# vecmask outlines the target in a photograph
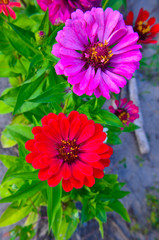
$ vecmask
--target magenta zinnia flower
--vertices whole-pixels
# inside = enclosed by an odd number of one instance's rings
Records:
[[[57,114],[51,113],[42,118],[42,127],[38,126],[34,127],[32,131],[34,135],[34,138],[26,142],[25,147],[31,152],[26,157],[26,161],[31,164],[35,169],[39,169],[38,178],[43,181],[47,179],[49,187],[56,187],[62,179],[62,183],[63,189],[68,192],[75,188],[81,188],[85,185],[91,188],[95,183],[95,178],[102,178],[104,175],[104,168],[109,166],[110,162],[109,158],[110,158],[113,152],[111,147],[103,143],[106,138],[106,134],[103,130],[102,125],[96,123],[92,120],[89,120],[85,114],[80,114],[73,110],[67,117],[62,113]]]
[[[71,0],[37,0],[37,2],[43,11],[46,11],[48,7],[49,9],[49,18],[53,25],[54,24],[58,24],[65,21],[70,18],[72,12],[76,10],[78,8],[84,11],[89,10],[93,7],[99,7],[101,4],[101,0],[75,0],[77,1]]]
[[[135,119],[139,118],[139,113],[138,115],[139,109],[134,103],[133,105],[133,101],[129,101],[125,98],[120,100],[120,104],[118,100],[115,100],[116,108],[115,108],[112,106],[109,107],[110,112],[114,113],[121,121],[124,125],[128,125],[131,123],[129,122],[134,122],[135,120]]]
[[[0,13],[2,13],[3,11],[4,15],[8,16],[9,15],[14,19],[16,19],[16,15],[12,8],[13,7],[21,7],[21,3],[17,2],[12,2],[9,0],[0,0]]]
[[[94,93],[96,97],[100,97],[101,95],[109,99],[110,97],[109,91],[119,93],[120,91],[119,87],[123,88],[126,82],[125,78],[130,79],[135,70],[139,67],[139,61],[141,58],[141,53],[138,49],[142,47],[136,44],[138,40],[138,34],[134,32],[132,27],[125,25],[122,14],[118,11],[114,11],[110,8],[108,8],[104,12],[102,8],[94,8],[90,11],[84,13],[80,10],[77,10],[72,14],[70,19],[66,21],[66,25],[62,30],[58,32],[56,39],[58,43],[53,46],[52,54],[61,59],[56,65],[55,68],[57,74],[63,74],[68,77],[68,82],[74,86],[73,91],[78,95],[86,94],[91,96]]]

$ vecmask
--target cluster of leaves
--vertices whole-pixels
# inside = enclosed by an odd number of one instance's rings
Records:
[[[158,192],[159,194],[159,189],[155,187],[151,187],[151,191],[148,192],[146,196],[147,206],[149,207],[150,211],[150,216],[148,220],[148,222],[151,226],[154,229],[159,230],[159,199]]]
[[[74,190],[69,193],[64,192],[60,184],[54,188],[50,188],[46,182],[41,182],[38,178],[38,171],[35,171],[32,166],[26,163],[25,158],[28,153],[24,146],[26,141],[33,138],[32,127],[41,125],[41,118],[51,112],[58,113],[63,112],[67,114],[73,110],[86,114],[90,120],[91,119],[108,129],[108,144],[121,144],[119,136],[122,131],[129,132],[138,128],[134,124],[124,127],[120,120],[113,114],[103,108],[105,102],[105,98],[101,97],[97,100],[94,96],[90,97],[85,95],[80,97],[74,94],[65,77],[56,75],[54,67],[58,60],[51,52],[52,47],[55,42],[55,38],[58,31],[63,28],[63,25],[57,26],[53,26],[49,21],[48,12],[44,13],[40,11],[35,2],[30,1],[27,7],[19,12],[18,17],[14,22],[9,18],[0,17],[0,67],[1,77],[9,78],[11,87],[4,90],[0,97],[0,114],[13,113],[12,122],[5,129],[2,133],[1,138],[2,146],[5,148],[11,147],[18,144],[19,156],[12,156],[0,155],[0,159],[8,169],[4,177],[0,186],[0,194],[1,198],[0,203],[11,202],[10,206],[5,210],[0,219],[0,227],[8,226],[17,222],[26,217],[25,228],[18,227],[13,230],[13,235],[12,239],[26,235],[27,240],[31,239],[32,235],[27,234],[32,230],[31,226],[36,223],[41,216],[39,210],[41,206],[47,206],[49,232],[51,228],[57,240],[69,239],[77,227],[80,221],[83,223],[93,218],[98,221],[101,233],[103,237],[103,229],[102,225],[107,219],[107,212],[115,211],[122,216],[128,223],[130,220],[126,210],[119,200],[129,193],[121,190],[124,184],[117,181],[117,175],[105,175],[101,181],[97,179],[95,184],[92,188],[84,187],[80,190]],[[123,3],[125,7],[125,0],[115,2],[110,0],[102,2],[105,8],[106,5],[118,9]],[[44,39],[38,39],[38,31],[44,31],[45,35]],[[82,208],[77,208],[77,202],[82,202]]]

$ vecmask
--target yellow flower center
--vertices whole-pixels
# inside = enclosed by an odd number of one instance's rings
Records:
[[[148,26],[148,22],[139,21],[137,24],[137,30],[141,33],[139,34],[143,34],[143,35],[149,32],[150,32],[150,29],[151,31],[149,24]]]
[[[64,161],[69,163],[74,161],[76,160],[78,156],[78,152],[79,148],[76,143],[76,139],[72,140],[70,140],[68,139],[67,141],[63,140],[61,140],[61,144],[59,148],[59,154],[60,156]]]
[[[85,67],[88,68],[90,64],[91,65],[97,70],[99,68],[104,68],[110,59],[113,55],[112,50],[107,46],[108,44],[106,40],[105,43],[101,43],[99,42],[94,44],[90,44],[83,53],[83,58],[86,62],[86,63]]]
[[[9,0],[0,0],[0,4],[5,4],[6,6],[9,2]]]

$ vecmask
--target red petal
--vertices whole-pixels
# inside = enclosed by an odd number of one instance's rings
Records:
[[[74,119],[78,118],[79,114],[77,111],[73,111],[68,115],[68,119],[70,123],[73,121],[74,121]]]
[[[147,20],[149,17],[149,12],[146,10],[144,10],[141,17],[141,21],[143,21],[143,22]]]
[[[41,120],[41,122],[43,126],[48,125],[48,116],[44,116]]]
[[[84,178],[84,174],[81,172],[75,162],[74,164],[73,162],[72,167],[72,173],[75,178],[80,180]]]
[[[14,19],[16,19],[16,15],[12,8],[8,6],[7,7],[7,8],[11,17]]]
[[[71,183],[74,188],[78,189],[83,187],[83,180],[78,180],[73,177],[70,178]]]
[[[58,128],[57,130],[55,126],[55,128],[52,128],[48,126],[44,126],[43,128],[43,132],[45,135],[46,136],[50,139],[51,139],[55,142],[60,142],[61,138],[62,139]]]
[[[158,33],[159,31],[159,24],[155,24],[151,29],[151,33]]]
[[[54,187],[58,185],[60,183],[62,176],[60,171],[59,173],[58,173],[54,175],[50,178],[48,180],[48,184],[50,187]]]
[[[103,131],[103,126],[100,124],[96,123],[95,126],[95,133],[98,133]]]
[[[43,181],[47,180],[50,176],[48,173],[49,168],[47,168],[39,170],[38,177],[41,181]]]
[[[21,3],[15,2],[11,2],[10,1],[9,6],[14,7],[19,7],[20,8],[21,7]]]
[[[67,164],[69,163],[64,163],[62,166],[61,170],[62,176],[64,179],[69,179],[70,178],[72,173],[71,172],[71,167]]]
[[[34,151],[35,150],[34,143],[35,145],[35,140],[33,139],[29,140],[25,143],[25,148],[30,151]]]
[[[109,159],[113,153],[113,150],[110,146],[109,148],[110,148],[108,152],[104,153],[99,155],[101,159]]]
[[[59,113],[58,116],[58,122],[60,127],[61,120],[64,118],[66,118],[65,114],[63,113]]]
[[[49,166],[42,161],[40,160],[42,160],[40,157],[38,158],[34,160],[33,159],[32,165],[34,169],[39,169],[46,168]]]
[[[52,175],[57,174],[59,171],[63,161],[61,160],[53,160],[50,165],[49,170],[49,174]]]
[[[81,129],[85,128],[84,127],[87,123],[88,119],[86,115],[84,114],[80,114],[79,117],[81,124]]]
[[[105,166],[103,167],[109,167],[110,163],[110,159],[103,159],[99,161],[101,163]]]
[[[87,124],[81,132],[78,139],[77,140],[77,144],[79,144],[87,140],[91,137],[93,136],[95,129],[95,125],[93,121],[91,120],[90,119],[87,123]]]
[[[64,191],[69,192],[73,189],[73,187],[71,183],[70,179],[64,180],[63,178],[62,182],[62,186],[64,190]]]
[[[78,170],[82,170],[81,171],[84,175],[88,175],[89,176],[93,175],[93,170],[91,166],[85,163],[78,160],[76,161],[77,167],[80,169]]]
[[[148,20],[148,25],[152,26],[155,22],[156,20],[157,19],[153,17]]]
[[[104,165],[100,162],[91,162],[90,165],[95,168],[102,170],[104,170]]]
[[[94,152],[95,153],[91,152],[86,152],[88,153],[80,153],[79,156],[82,161],[87,162],[95,162],[99,160],[100,160],[100,158],[98,154]]]
[[[95,183],[95,178],[92,176],[89,176],[85,177],[84,181],[84,185],[86,185],[88,187],[92,187]]]
[[[137,18],[135,24],[136,25],[138,21],[140,21],[142,16],[143,10],[143,8],[140,9],[140,10]]]
[[[32,163],[32,161],[39,157],[39,154],[36,152],[32,153],[29,153],[26,157],[26,162],[31,163]]]
[[[100,154],[104,153],[108,151],[109,151],[110,147],[107,145],[103,143],[98,150],[95,151],[99,154]]]
[[[93,172],[93,176],[96,178],[103,178],[104,176],[104,172],[102,170],[96,169],[94,167]]]
[[[40,141],[42,142],[36,142],[35,145],[36,149],[37,149],[41,152],[45,152],[43,153],[48,152],[54,153],[53,154],[53,156],[56,156],[57,155],[57,151],[54,151],[53,147],[51,146],[49,146],[51,145],[47,143],[49,142],[44,142]]]
[[[42,127],[38,126],[32,128],[32,132],[34,135],[37,134],[42,133]]]
[[[8,16],[8,12],[6,6],[4,4],[2,7],[3,10],[2,10],[4,14],[4,15]]]
[[[99,133],[96,135],[95,135],[88,140],[89,143],[89,141],[93,141],[97,140],[101,143],[104,143],[102,142],[106,139],[106,135],[107,136],[105,132],[101,132]]]
[[[62,118],[60,126],[61,135],[64,140],[67,140],[68,139],[69,129],[70,127],[68,119],[65,117],[66,118]]]
[[[73,140],[75,137],[80,127],[80,122],[79,118],[75,118],[71,123],[69,137],[70,140]]]
[[[94,141],[89,141],[89,140],[82,146],[80,146],[80,150],[83,151],[94,151],[98,152],[95,150],[99,149],[100,145],[101,147],[101,143],[98,139]]]
[[[133,21],[134,15],[132,11],[130,11],[127,16],[125,22],[126,25],[132,25],[133,27]]]

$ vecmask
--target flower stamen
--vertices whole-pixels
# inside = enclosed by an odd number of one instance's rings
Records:
[[[86,63],[85,68],[88,68],[90,64],[91,65],[95,68],[96,71],[99,68],[105,68],[106,64],[108,63],[110,59],[113,55],[112,50],[107,46],[108,44],[106,40],[105,43],[97,42],[99,43],[90,44],[83,53],[83,61],[84,59]]]
[[[59,148],[59,156],[66,162],[70,163],[74,162],[77,158],[78,156],[78,152],[79,148],[76,143],[76,139],[72,140],[70,140],[68,139],[67,141],[63,140],[61,140],[61,144]]]
[[[0,0],[0,4],[5,4],[6,6],[9,2],[9,0]]]

